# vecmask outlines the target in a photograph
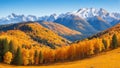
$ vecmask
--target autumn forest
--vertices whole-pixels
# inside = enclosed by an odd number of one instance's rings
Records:
[[[34,23],[28,22],[30,23],[20,23],[19,25],[15,25],[14,28],[6,29],[9,27],[14,25],[12,25],[4,26],[0,28],[1,30],[4,29],[0,34],[0,62],[7,63],[5,64],[20,65],[37,65],[50,64],[58,62],[64,62],[83,59],[86,58],[91,57],[94,55],[101,54],[99,53],[104,52],[112,50],[117,48],[120,47],[120,24],[118,24],[109,29],[99,33],[92,36],[79,41],[71,42],[64,38],[63,38],[50,30],[46,28],[45,28],[36,22]]]

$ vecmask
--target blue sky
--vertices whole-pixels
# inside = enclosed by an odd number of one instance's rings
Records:
[[[120,0],[0,0],[0,17],[4,17],[11,14],[12,13],[18,14],[33,15],[40,16],[49,15],[55,13],[59,14],[61,13],[65,13],[70,11],[74,11],[79,9],[82,8],[103,8],[109,11],[110,12],[120,12]]]

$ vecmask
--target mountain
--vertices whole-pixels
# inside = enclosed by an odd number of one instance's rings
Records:
[[[108,29],[94,35],[88,38],[91,38],[89,39],[99,37],[104,37],[102,38],[109,36],[109,35],[112,36],[114,34],[119,34],[120,32],[120,21],[119,23],[112,27]]]
[[[120,17],[120,13],[112,13],[115,17],[119,19]]]
[[[38,23],[36,22],[27,22],[23,23],[19,23],[15,24],[5,25],[0,26],[0,30],[1,32],[5,32],[5,34],[7,30],[7,32],[16,33],[16,31],[17,29],[19,31],[16,35],[18,34],[19,37],[19,33],[22,33],[21,32],[25,34],[29,37],[32,38],[30,39],[38,43],[49,46],[49,47],[53,48],[57,46],[68,45],[70,42],[64,38],[63,38],[52,31],[44,27]],[[24,39],[25,38],[26,40],[26,37],[21,37]],[[13,32],[11,32],[12,29]],[[21,36],[23,35],[20,35],[20,37]],[[17,39],[17,36],[16,37]]]
[[[36,17],[38,16],[30,15],[27,16],[23,15],[18,15],[14,13],[11,13],[13,14],[6,16],[8,17],[4,17],[0,19],[0,25],[3,24],[17,23],[27,21],[51,21],[52,22],[59,18],[67,16],[68,18],[68,15],[71,16],[69,15],[73,16],[71,15],[78,16],[85,19],[86,20],[90,19],[89,18],[97,16],[102,18],[104,20],[108,22],[113,22],[115,20],[120,20],[120,13],[114,13],[116,12],[112,13],[111,13],[106,10],[102,8],[98,9],[92,8],[82,8],[76,11],[70,12],[69,12],[62,14],[58,14],[60,15],[55,14],[55,13],[48,16]]]
[[[80,39],[88,37],[92,35],[101,31],[106,30],[106,29],[111,27],[118,23],[120,20],[119,13],[115,14],[116,13],[110,13],[104,9],[100,8],[101,9],[89,8],[84,8],[80,9],[78,11],[70,12],[63,14],[59,15],[57,19],[56,18],[55,22],[63,25],[71,29],[77,30],[77,31],[81,32],[82,36],[82,38]]]
[[[80,17],[72,15],[66,15],[68,16],[60,17],[54,22],[56,22],[65,26],[71,29],[78,31],[82,33],[82,36],[83,38],[91,35],[92,34],[97,32],[96,29],[95,29],[84,19]]]
[[[95,16],[95,17],[88,18],[90,19],[88,21],[90,25],[93,25],[91,26],[97,30],[97,31],[101,31],[106,29],[112,26],[111,24],[100,17],[99,16]]]
[[[0,19],[0,25],[8,24],[15,23],[23,22],[34,21],[54,21],[57,17],[57,15],[55,14],[53,14],[49,16],[45,16],[39,17],[32,15],[24,16],[26,15],[19,15],[12,13],[13,14],[6,16],[8,17],[4,17]]]
[[[52,22],[47,22],[43,21],[45,22],[40,22],[40,24],[49,29],[63,37],[71,41],[78,40],[82,37],[79,37],[82,35],[79,31],[73,30],[60,24]]]
[[[49,16],[43,16],[38,18],[38,21],[45,21],[52,22],[56,20],[58,16],[57,14],[53,14]]]
[[[88,19],[91,17],[98,16],[109,22],[112,22],[114,18],[115,19],[120,19],[119,15],[120,15],[119,13],[111,13],[106,10],[102,8],[98,9],[92,8],[84,8],[80,9],[77,11],[70,13],[74,15],[75,15]]]
[[[29,47],[32,45],[44,46],[44,45],[39,43],[36,41],[35,41],[29,36],[24,32],[20,30],[9,30],[4,32],[2,32],[4,31],[0,32],[0,39],[5,38],[9,39],[7,40],[12,40],[16,46],[15,49],[18,45],[19,46],[25,45]]]
[[[0,19],[0,25],[15,23],[23,22],[34,21],[45,21],[49,23],[49,24],[44,23],[40,24],[43,25],[43,26],[48,28],[49,29],[62,36],[68,39],[69,40],[74,41],[86,38],[101,31],[105,30],[115,25],[119,22],[120,22],[120,13],[115,13],[115,12],[113,13],[109,12],[106,10],[102,8],[97,9],[93,8],[82,8],[78,10],[77,11],[69,12],[57,15],[58,14],[52,14],[48,16],[36,17],[38,16],[30,15],[27,16],[23,15],[17,15],[13,13],[10,15],[9,15],[6,17]],[[76,32],[72,32],[75,33],[77,34],[75,35],[68,35],[68,33],[69,32],[71,32],[72,34],[71,30],[73,30]],[[65,28],[62,30],[57,28]],[[66,33],[64,29],[68,30],[68,32],[67,32],[66,30]],[[64,34],[62,33],[63,31],[64,33]],[[50,23],[53,22],[52,24]],[[55,25],[58,24],[60,25]],[[72,38],[75,37],[74,39]],[[56,31],[55,29],[56,27]],[[79,31],[79,35],[78,33]]]
[[[19,22],[26,21],[25,16],[23,15],[17,15],[13,13],[12,14],[5,18],[3,18],[3,23],[7,24],[11,23],[15,23]]]
[[[115,22],[113,21],[119,21],[120,19],[120,13],[111,13],[106,10],[102,8],[98,9],[92,8],[82,8],[78,10],[73,12],[69,12],[64,14],[59,15],[58,17],[67,17],[67,15],[71,15],[78,16],[83,18],[87,21],[91,19],[91,18],[100,17],[105,21],[110,23],[111,24]],[[114,23],[113,25],[115,25]]]

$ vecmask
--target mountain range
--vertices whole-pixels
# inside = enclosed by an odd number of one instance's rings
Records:
[[[92,8],[82,8],[76,11],[70,12],[69,12],[62,14],[56,15],[58,14],[53,14],[49,16],[45,16],[39,17],[32,15],[24,16],[26,15],[17,15],[13,13],[10,15],[9,15],[6,17],[0,19],[0,25],[11,24],[23,22],[34,21],[40,22],[38,23],[40,24],[46,28],[50,29],[51,30],[57,34],[71,41],[75,41],[78,40],[83,39],[99,32],[107,29],[115,25],[120,22],[120,13],[111,13],[106,10],[102,8],[98,9]]]

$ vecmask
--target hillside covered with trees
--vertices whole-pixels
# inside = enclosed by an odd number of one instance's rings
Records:
[[[22,23],[7,25],[0,26],[0,31],[1,31],[0,35],[1,35],[0,37],[6,36],[15,40],[21,44],[19,45],[36,45],[40,44],[48,46],[52,48],[59,47],[63,45],[67,45],[71,42],[62,37],[58,35],[52,31],[44,27],[38,23],[36,22],[25,22],[27,23]],[[22,42],[25,41],[27,42]],[[29,41],[30,40],[32,41]]]
[[[61,62],[73,60],[81,59],[92,56],[93,55],[99,54],[99,53],[107,51],[114,49],[115,49],[120,46],[120,24],[117,25],[105,31],[105,33],[99,33],[100,36],[90,37],[92,38],[86,39],[69,44],[68,43],[70,42],[65,39],[59,36],[53,32],[49,30],[48,29],[41,26],[40,24],[36,23],[28,23],[26,24],[20,24],[12,30],[2,31],[0,34],[0,61],[8,64],[23,65],[37,65],[48,64],[57,62]],[[9,26],[5,26],[7,27],[3,27],[0,29],[6,28]],[[48,47],[49,46],[51,47]]]

